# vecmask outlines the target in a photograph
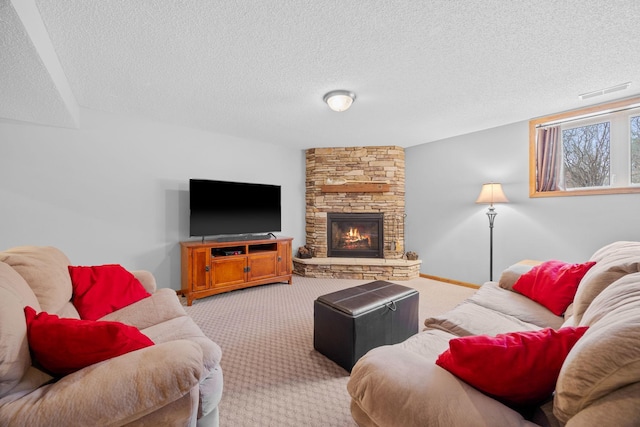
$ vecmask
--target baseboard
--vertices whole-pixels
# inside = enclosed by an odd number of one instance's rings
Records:
[[[480,285],[475,284],[471,283],[454,280],[452,279],[444,278],[436,276],[428,275],[420,273],[419,276],[425,278],[438,281],[452,284],[460,286],[472,288],[476,289],[480,288]]]

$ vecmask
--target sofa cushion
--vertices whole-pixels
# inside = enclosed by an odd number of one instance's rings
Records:
[[[580,281],[589,269],[595,265],[594,261],[578,264],[570,264],[555,260],[543,262],[544,263],[534,267],[528,272],[522,275],[513,286],[513,290],[522,294],[541,304],[555,314],[559,316],[563,314],[573,299]]]
[[[62,318],[67,318],[80,319],[80,316],[77,310],[71,301],[65,304],[61,309],[56,312],[57,315]]]
[[[585,408],[572,417],[566,425],[566,427],[608,427],[612,426],[619,427],[637,427],[640,423],[640,405],[638,401],[640,394],[640,381],[621,388],[614,390],[599,399],[596,404],[591,405]],[[540,424],[552,427],[560,427],[560,423],[554,424]]]
[[[640,242],[620,241],[606,246],[595,252],[591,259],[592,261],[596,261],[597,264],[588,271],[579,284],[574,301],[574,309],[573,313],[576,323],[579,323],[582,316],[585,311],[597,295],[613,282],[626,275],[631,273],[640,272]]]
[[[8,265],[0,262],[0,398],[11,391],[20,381],[31,365],[31,360],[26,338],[26,325],[23,314],[23,308],[26,303],[38,302],[22,277]]]
[[[557,329],[563,324],[565,318],[556,315],[540,304],[521,294],[503,289],[494,282],[486,282],[467,300],[476,304],[518,319],[527,323],[536,325],[542,328],[549,327]]]
[[[581,325],[590,326],[588,331],[569,354],[563,366],[558,380],[554,402],[554,413],[559,420],[565,422],[589,406],[599,404],[601,400],[614,391],[640,382],[640,272],[625,276],[612,283],[595,298],[582,317]]]
[[[43,312],[37,314],[33,308],[25,306],[24,311],[26,319],[29,346],[36,360],[40,365],[51,373],[57,375],[65,375],[102,361],[153,345],[153,342],[136,328],[116,322],[94,321],[62,318]]]
[[[552,394],[563,361],[576,342],[586,331],[587,327],[555,329],[549,328],[537,331],[515,332],[493,336],[484,335],[456,338],[449,341],[449,348],[438,357],[436,364],[447,370],[476,388],[510,405],[525,406],[540,404]]]
[[[457,337],[451,333],[436,329],[426,329],[398,344],[398,346],[415,353],[432,362],[435,362],[439,355],[448,348],[450,340]]]
[[[136,302],[150,295],[134,275],[117,263],[97,266],[68,266],[73,288],[73,303],[82,319],[91,320],[96,320],[106,315]]]
[[[22,307],[16,295],[9,290],[4,288],[0,288],[0,332],[0,398],[11,391],[11,389],[17,385],[28,368],[31,364],[31,360],[26,338],[26,328],[24,320],[21,315]]]
[[[521,320],[517,318],[477,304],[469,300],[466,300],[448,312],[443,314],[425,319],[424,324],[427,328],[438,329],[445,331],[457,336],[465,336],[485,334],[491,335],[495,335],[508,332],[518,331],[537,330],[542,327]]]
[[[28,305],[40,310],[41,308],[37,298],[27,282],[25,280],[17,271],[6,263],[0,262],[0,287],[3,288],[8,289],[15,294],[24,307]]]
[[[352,371],[346,388],[352,398],[351,413],[360,426],[400,426],[404,427],[449,426],[481,427],[496,426],[532,426],[517,412],[474,388],[437,365],[431,360],[425,358],[396,344],[372,349],[357,362]]]
[[[64,253],[53,247],[31,246],[23,246],[10,249],[0,253],[0,260],[14,268],[26,281],[35,295],[42,310],[51,313],[57,313],[72,298],[72,287],[67,268],[69,260]]]

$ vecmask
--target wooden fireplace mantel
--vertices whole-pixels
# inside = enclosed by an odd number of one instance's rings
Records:
[[[390,192],[390,184],[377,182],[359,182],[357,183],[349,183],[333,185],[322,185],[320,190],[324,193],[354,193],[358,192],[363,193],[375,193]]]

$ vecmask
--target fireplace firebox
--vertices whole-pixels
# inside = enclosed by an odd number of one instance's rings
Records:
[[[383,217],[383,213],[327,213],[327,257],[334,257],[377,258],[384,258]]]

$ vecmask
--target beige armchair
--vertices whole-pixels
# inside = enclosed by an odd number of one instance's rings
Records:
[[[66,318],[80,318],[72,302],[72,287],[67,268],[70,262],[62,252],[53,247],[18,247],[0,253],[0,426],[119,426],[126,425],[173,426],[218,425],[218,405],[222,392],[221,350],[218,345],[206,337],[185,311],[172,289],[156,289],[155,279],[149,272],[133,272],[151,296],[114,312],[98,320],[118,321],[136,327],[156,344],[100,362],[59,378],[54,378],[35,365],[29,353],[24,307],[31,306],[38,312],[44,311]]]

